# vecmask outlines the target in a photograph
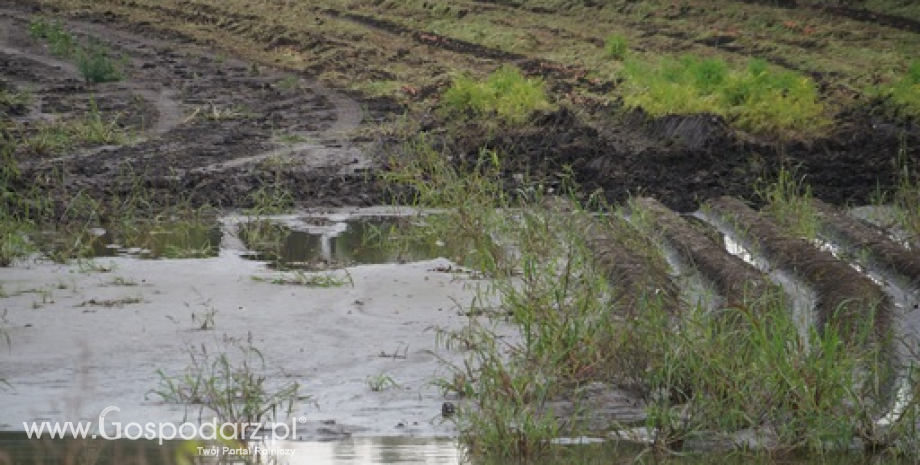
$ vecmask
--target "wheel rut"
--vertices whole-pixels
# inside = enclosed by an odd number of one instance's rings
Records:
[[[194,203],[216,203],[226,206],[244,206],[250,201],[248,193],[271,181],[307,203],[367,204],[371,199],[362,192],[363,172],[374,165],[353,135],[366,116],[358,101],[307,78],[228,57],[206,48],[152,37],[110,25],[68,19],[63,25],[79,41],[101,36],[116,55],[127,57],[126,81],[96,84],[85,83],[75,65],[68,59],[51,55],[39,42],[30,39],[26,30],[31,14],[15,8],[0,8],[0,26],[10,31],[0,43],[0,62],[9,63],[0,72],[0,78],[18,88],[37,93],[36,104],[24,122],[85,117],[95,104],[101,118],[130,135],[128,145],[84,145],[61,152],[17,155],[27,176],[48,180],[53,172],[72,180],[63,185],[46,186],[60,199],[82,192],[105,198],[122,196],[133,184],[161,193],[158,198],[190,200]]]

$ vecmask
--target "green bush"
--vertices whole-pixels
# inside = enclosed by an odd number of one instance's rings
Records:
[[[821,133],[829,123],[815,83],[811,79],[792,72],[775,70],[762,60],[752,60],[745,70],[731,69],[722,59],[702,58],[688,55],[678,58],[666,58],[656,64],[628,61],[625,68],[626,82],[624,100],[628,107],[643,109],[654,116],[674,114],[710,113],[725,116],[741,129],[762,134],[792,135]]]
[[[483,82],[468,76],[460,76],[455,79],[452,85],[443,95],[441,101],[441,109],[449,115],[462,115],[478,117],[495,117],[501,121],[514,124],[523,123],[534,111],[550,107],[542,79],[525,78],[517,68],[505,65],[494,72]]]

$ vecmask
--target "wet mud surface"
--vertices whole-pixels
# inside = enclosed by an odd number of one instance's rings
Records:
[[[22,150],[16,154],[25,181],[39,180],[38,186],[59,200],[81,193],[104,200],[123,197],[133,190],[147,192],[154,204],[187,203],[220,207],[247,206],[252,200],[250,193],[266,185],[291,191],[302,204],[363,205],[378,200],[364,173],[372,163],[354,140],[354,132],[365,118],[366,107],[351,98],[294,74],[270,70],[176,41],[163,41],[92,23],[69,23],[65,26],[77,36],[103,37],[116,54],[129,57],[127,81],[97,84],[86,84],[71,61],[53,56],[42,43],[29,37],[26,28],[30,15],[23,10],[0,11],[0,21],[5,32],[0,43],[0,79],[13,90],[27,90],[36,96],[29,114],[13,116],[27,127],[44,121],[80,117],[95,107],[104,121],[110,122],[129,135],[127,143],[116,146],[79,147],[59,153],[28,153]]]

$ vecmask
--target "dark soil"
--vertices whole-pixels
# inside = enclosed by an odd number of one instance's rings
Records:
[[[0,45],[0,78],[6,87],[32,93],[31,111],[5,111],[24,128],[23,135],[39,137],[42,121],[81,119],[97,108],[102,120],[125,131],[132,140],[119,146],[93,146],[77,143],[65,150],[32,150],[21,147],[15,154],[21,171],[19,190],[42,189],[66,209],[68,200],[80,194],[106,202],[136,201],[152,208],[181,203],[194,206],[247,207],[254,204],[253,193],[263,187],[273,192],[288,192],[302,205],[367,205],[381,202],[380,191],[364,172],[372,165],[351,134],[365,118],[375,119],[375,101],[362,104],[298,75],[263,68],[180,42],[159,40],[100,24],[69,22],[66,27],[79,38],[100,37],[119,54],[130,57],[129,78],[121,83],[86,84],[71,61],[51,55],[43,44],[29,37],[26,28],[29,15],[26,11],[0,10],[0,26],[7,33]],[[389,113],[393,108],[383,102],[381,106]]]
[[[782,290],[758,270],[738,257],[727,252],[722,240],[713,240],[708,233],[712,228],[703,229],[702,225],[693,226],[678,215],[653,199],[643,198],[635,200],[636,206],[650,215],[665,243],[678,253],[685,265],[695,268],[711,283],[722,298],[724,307],[744,309],[755,305],[760,309],[767,310],[782,297]]]

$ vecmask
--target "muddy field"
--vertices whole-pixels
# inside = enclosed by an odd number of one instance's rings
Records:
[[[141,9],[154,17],[125,15],[118,10],[83,11],[65,22],[77,37],[99,36],[118,53],[130,58],[124,83],[84,84],[73,64],[49,54],[48,47],[28,36],[27,22],[38,15],[56,17],[54,8],[34,6],[3,9],[0,78],[13,89],[29,90],[36,96],[27,113],[13,116],[26,124],[84,113],[93,101],[105,119],[129,131],[130,142],[118,147],[84,147],[44,157],[22,152],[16,155],[30,187],[44,189],[60,200],[81,192],[102,200],[128,196],[132,190],[150,191],[154,203],[187,202],[220,207],[244,207],[253,204],[253,192],[263,187],[284,188],[305,206],[378,204],[388,197],[376,179],[389,148],[403,141],[368,129],[367,123],[396,119],[405,109],[404,104],[437,95],[439,86],[404,86],[402,98],[364,98],[328,88],[315,79],[361,66],[348,60],[349,50],[344,44],[342,60],[321,62],[329,67],[286,71],[232,57],[236,43],[228,41],[229,51],[217,46],[201,46],[180,31],[164,30],[163,16],[179,14],[174,8]],[[877,102],[864,102],[839,113],[830,135],[816,139],[783,141],[740,134],[719,117],[708,115],[650,119],[636,113],[618,113],[607,104],[577,94],[613,88],[617,83],[586,79],[580,70],[480,45],[423,35],[394,23],[330,9],[322,13],[416,45],[400,52],[418,60],[421,46],[432,52],[423,67],[454,58],[462,68],[475,61],[476,67],[488,69],[490,63],[514,62],[533,75],[544,76],[556,96],[576,95],[560,109],[538,116],[522,128],[486,132],[476,125],[454,129],[451,150],[474,158],[482,147],[497,148],[505,155],[509,180],[522,173],[554,186],[563,167],[571,167],[584,193],[601,189],[610,201],[620,202],[630,194],[649,195],[680,211],[692,211],[705,199],[726,194],[752,200],[758,181],[771,178],[780,167],[793,168],[811,184],[817,197],[836,205],[868,203],[873,193],[895,183],[898,155],[917,159],[920,131],[910,120],[887,118]],[[206,31],[222,28],[215,18],[221,12],[190,6],[183,24],[199,24]],[[382,52],[395,44],[381,41],[380,61],[365,63],[368,73],[386,66],[405,67]],[[259,17],[238,17],[228,12],[227,27],[257,21]],[[438,118],[423,117],[420,128],[438,133]],[[828,97],[847,95],[829,84]],[[271,43],[272,53],[285,44]],[[252,40],[249,33],[242,33],[241,40]]]

